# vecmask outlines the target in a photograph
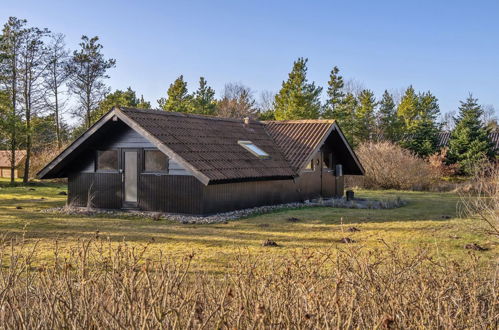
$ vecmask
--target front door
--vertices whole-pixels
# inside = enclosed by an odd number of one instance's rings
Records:
[[[137,207],[138,199],[138,163],[139,165],[138,156],[138,150],[134,149],[124,149],[122,153],[123,165],[123,208],[133,208]]]
[[[321,173],[321,196],[327,198],[333,197],[335,193],[335,179],[334,174],[331,167],[332,165],[332,156],[331,152],[323,151],[321,154],[321,163],[320,167]]]

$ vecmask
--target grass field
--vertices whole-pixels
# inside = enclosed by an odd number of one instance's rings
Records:
[[[73,245],[77,239],[95,237],[97,230],[100,237],[114,242],[125,241],[133,245],[149,245],[148,253],[152,258],[160,250],[165,254],[181,257],[194,253],[195,267],[211,271],[220,271],[235,255],[248,253],[266,255],[286,255],[305,248],[317,248],[324,249],[345,246],[339,240],[345,236],[355,240],[358,246],[372,247],[383,246],[384,242],[413,250],[423,247],[429,247],[437,258],[454,258],[458,260],[466,256],[469,252],[463,248],[465,244],[475,242],[490,249],[479,253],[484,260],[489,260],[497,256],[498,244],[480,231],[478,221],[458,218],[456,205],[459,199],[455,194],[446,193],[383,191],[356,191],[357,196],[380,199],[399,197],[408,201],[408,205],[397,209],[383,210],[337,209],[323,207],[295,209],[254,216],[223,224],[180,224],[165,220],[156,221],[132,216],[123,217],[103,216],[90,217],[43,213],[39,210],[64,205],[66,196],[57,194],[66,190],[65,184],[49,183],[36,183],[26,186],[10,187],[3,178],[0,182],[0,232],[11,236],[25,234],[29,244],[37,243],[41,246],[39,258],[50,258],[55,239],[63,247]],[[280,247],[262,247],[261,242],[266,239],[273,239]],[[361,231],[352,233],[346,230],[353,225]],[[289,217],[299,218],[299,222],[288,222]]]

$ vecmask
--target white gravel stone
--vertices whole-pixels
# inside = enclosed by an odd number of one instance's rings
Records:
[[[234,220],[257,214],[267,213],[283,209],[293,209],[307,207],[322,207],[345,208],[370,209],[380,209],[395,208],[403,206],[408,203],[400,199],[382,201],[366,199],[356,199],[352,201],[348,201],[344,198],[338,198],[336,199],[326,199],[308,200],[302,203],[298,202],[257,207],[221,213],[205,216],[199,216],[180,214],[155,212],[135,210],[126,210],[98,209],[82,207],[71,207],[67,206],[42,210],[43,213],[55,213],[71,215],[76,215],[93,216],[97,215],[124,216],[134,216],[148,218],[155,220],[165,219],[174,221],[185,224],[196,224],[225,223],[230,220]]]

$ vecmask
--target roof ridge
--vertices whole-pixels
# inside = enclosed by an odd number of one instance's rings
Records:
[[[328,123],[332,124],[336,122],[335,121],[334,119],[303,119],[299,120],[271,120],[263,121],[261,122],[266,124],[269,123],[278,124],[297,123]]]
[[[118,107],[118,109],[126,111],[131,111],[145,113],[149,113],[153,112],[156,114],[167,116],[172,116],[204,119],[222,121],[234,122],[238,122],[243,124],[243,118],[240,119],[236,118],[226,118],[213,116],[209,115],[195,114],[178,112],[174,112],[155,109],[142,109],[130,107]],[[262,122],[258,120],[252,119],[251,120],[252,123],[257,123],[261,124]]]

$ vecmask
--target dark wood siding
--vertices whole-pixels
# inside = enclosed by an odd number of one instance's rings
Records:
[[[90,196],[92,206],[98,208],[107,208],[112,209],[121,208],[122,204],[121,191],[122,184],[121,179],[121,175],[117,173],[78,173],[69,177],[68,182],[68,201],[76,206],[88,206],[88,201]]]
[[[194,177],[190,176],[162,175],[145,174],[141,174],[139,182],[139,208],[145,210],[179,213],[196,214],[202,214],[202,193],[204,185]]]
[[[209,185],[204,187],[203,197],[204,207],[204,214],[210,214],[225,211],[248,208],[258,206],[269,205],[297,201],[302,199],[301,195],[297,189],[297,185],[291,180],[273,180],[271,181],[263,181],[241,182]]]
[[[320,170],[316,172],[305,173],[302,177],[292,180],[283,180],[261,181],[216,184],[204,186],[203,193],[204,214],[211,214],[219,212],[269,205],[303,201],[317,198],[321,196],[321,183],[316,181],[320,179]],[[337,178],[331,175],[327,182],[332,184],[328,188],[328,196],[322,197],[331,197],[336,196],[338,187],[336,180]],[[343,189],[341,184],[341,194]]]

